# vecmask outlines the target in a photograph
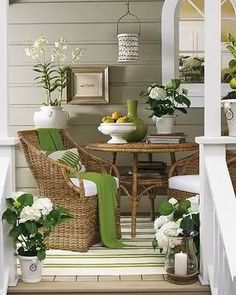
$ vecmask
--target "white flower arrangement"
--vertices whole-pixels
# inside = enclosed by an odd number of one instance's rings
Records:
[[[16,192],[12,198],[7,199],[8,207],[2,216],[2,219],[6,221],[11,227],[9,235],[16,244],[21,246],[17,250],[18,254],[22,256],[37,256],[40,261],[46,258],[46,240],[57,224],[70,220],[72,217],[66,213],[66,209],[61,207],[54,207],[50,199],[45,197],[35,197],[31,194],[23,192]]]
[[[197,236],[199,229],[199,195],[184,200],[178,201],[174,198],[172,198],[167,201],[162,203],[160,207],[160,211],[161,215],[154,221],[154,226],[155,234],[153,242],[153,249],[159,247],[163,253],[166,253],[168,246],[169,241],[169,237]],[[170,246],[173,248],[179,244],[178,239],[170,239],[171,243]]]
[[[29,220],[39,220],[39,218],[43,216],[47,216],[53,209],[53,205],[50,199],[48,198],[37,198],[35,202],[34,202],[32,206],[28,206],[24,207],[20,214],[20,218],[19,223],[23,223]]]
[[[154,116],[161,117],[165,115],[174,115],[175,111],[179,111],[185,114],[187,113],[187,109],[190,105],[190,101],[187,97],[188,90],[184,89],[180,89],[180,84],[181,84],[179,79],[172,79],[168,84],[164,86],[157,83],[153,83],[148,87],[147,91],[142,91],[139,97],[148,99],[146,102],[149,106],[149,108],[146,108],[152,111],[150,117]]]
[[[60,106],[62,102],[63,98],[63,92],[67,84],[68,66],[64,64],[67,57],[66,52],[68,48],[67,47],[65,39],[61,36],[54,44],[54,48],[51,53],[47,54],[48,48],[48,41],[45,35],[41,35],[37,40],[33,41],[27,41],[27,46],[25,49],[25,54],[37,62],[37,63],[32,69],[39,75],[34,78],[35,82],[46,90],[47,97],[44,105]],[[76,48],[73,52],[72,50],[71,59],[72,63],[78,62],[81,58],[85,50],[84,48]],[[52,94],[55,90],[59,94],[53,99]]]

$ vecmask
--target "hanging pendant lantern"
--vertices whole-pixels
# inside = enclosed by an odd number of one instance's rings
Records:
[[[130,14],[129,6],[129,2],[126,3],[127,7],[127,13],[121,17],[119,19],[117,23],[117,33],[119,48],[118,62],[124,62],[135,61],[139,59],[139,39],[141,31],[141,24],[139,18],[135,15],[131,13]],[[133,17],[137,20],[138,26],[138,33],[123,33],[119,34],[119,24],[124,17],[129,16],[129,15]]]

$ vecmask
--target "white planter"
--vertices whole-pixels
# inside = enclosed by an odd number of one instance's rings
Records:
[[[174,125],[176,117],[175,115],[165,115],[161,117],[159,117],[153,116],[152,119],[153,119],[153,123],[156,125],[156,129],[158,134],[170,134],[174,132]]]
[[[111,139],[106,143],[113,144],[120,144],[127,143],[127,142],[123,137],[123,136],[132,132],[136,130],[136,126],[132,123],[101,123],[99,127],[98,125],[98,130],[102,133],[106,135],[110,135],[111,137]]]
[[[28,283],[36,283],[41,281],[43,264],[43,261],[39,261],[37,257],[37,256],[30,257],[24,256],[19,256],[19,258],[21,269],[21,277],[23,282]]]
[[[51,128],[66,129],[69,117],[69,116],[67,112],[62,110],[62,107],[58,106],[41,106],[39,111],[35,112],[33,116],[33,120],[36,128]]]
[[[226,100],[222,100],[222,102],[224,106],[225,117],[226,117],[228,127],[229,131],[229,136],[236,136],[236,99],[224,99]]]

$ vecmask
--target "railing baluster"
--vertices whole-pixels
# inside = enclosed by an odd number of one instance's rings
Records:
[[[218,288],[219,281],[218,280],[218,275],[216,270],[220,268],[219,261],[219,245],[218,247],[219,235],[218,224],[215,210],[214,208],[213,213],[213,287]]]
[[[223,279],[222,279],[225,272],[223,260],[224,250],[222,240],[220,233],[219,234],[219,239],[217,245],[218,243],[218,268],[215,269],[216,275],[217,273],[218,289],[218,295],[222,295],[224,291],[224,287],[222,281],[223,283]]]

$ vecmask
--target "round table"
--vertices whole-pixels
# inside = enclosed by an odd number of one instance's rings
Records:
[[[153,153],[170,153],[171,157],[171,162],[173,165],[176,161],[175,152],[182,152],[195,151],[198,149],[198,145],[194,143],[188,143],[190,142],[175,144],[170,143],[168,144],[154,144],[142,142],[135,143],[115,144],[110,144],[102,142],[98,142],[96,143],[90,143],[86,144],[86,148],[90,150],[108,152],[113,152],[113,164],[117,164],[116,163],[117,152],[126,153],[131,153],[133,156],[133,169],[131,179],[131,184],[132,186],[130,200],[131,198],[131,236],[134,237],[136,236],[136,218],[138,203],[143,195],[155,187],[163,187],[168,185],[168,180],[167,176],[160,178],[148,178],[143,179],[138,177],[138,153],[147,153],[151,155]],[[141,185],[145,188],[142,193],[138,195],[138,186]],[[121,179],[121,183],[126,184],[130,181],[129,180]],[[152,210],[154,210],[154,198],[153,200]],[[125,193],[128,193],[127,189]]]

